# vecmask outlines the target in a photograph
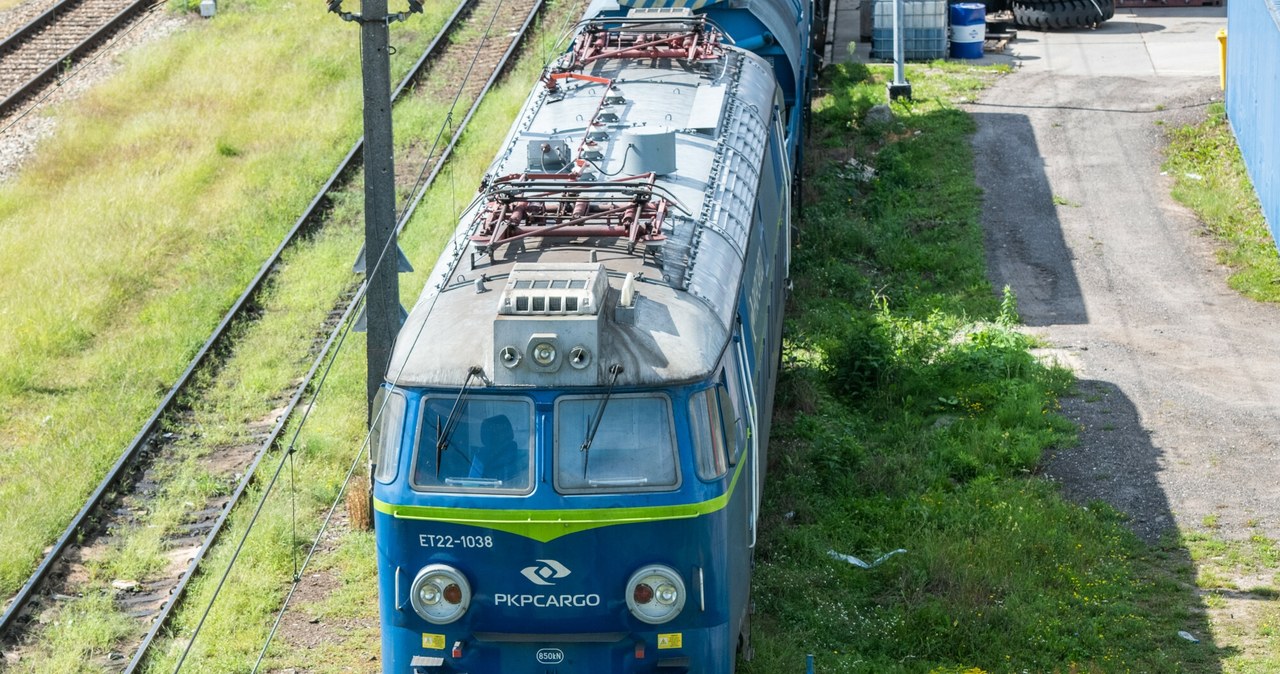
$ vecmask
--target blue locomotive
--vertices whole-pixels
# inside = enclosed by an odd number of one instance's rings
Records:
[[[732,672],[748,633],[749,582],[779,356],[789,251],[791,183],[808,81],[810,5],[793,0],[731,0],[667,4],[595,2],[575,30],[572,45],[546,72],[526,103],[397,339],[371,440],[384,671],[497,673]]]

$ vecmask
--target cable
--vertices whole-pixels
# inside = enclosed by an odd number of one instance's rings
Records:
[[[314,555],[333,517],[366,450],[369,446],[370,436],[367,432],[365,438],[353,460],[317,534],[302,563],[301,569],[295,575],[294,581],[291,585],[255,663],[252,672],[256,674],[281,623],[289,603],[300,584],[301,577]],[[378,409],[378,416],[386,404],[384,400],[384,405]],[[374,424],[379,420],[375,417]]]
[[[296,450],[296,444],[300,433],[306,424],[336,360],[355,321],[346,320],[346,325],[328,363],[294,432],[278,466],[266,486],[238,544],[203,613],[185,647],[174,669],[175,673],[180,671],[206,620],[241,552],[251,532],[286,464]],[[363,299],[363,292],[359,292],[353,300],[352,308]],[[353,312],[348,312],[348,318]]]
[[[371,423],[336,496],[301,565],[297,565],[295,552],[295,571],[292,583],[254,665],[253,671],[257,672],[261,665],[303,576],[323,537],[359,463],[369,446],[372,430],[379,422],[389,398],[374,412]],[[239,556],[240,551],[279,475],[285,458],[289,458],[292,472],[292,458],[298,436],[308,419],[310,410],[323,387],[329,371],[337,357],[354,322],[347,322],[345,331],[334,351],[324,376],[317,385],[312,398],[312,404],[299,422],[282,462],[270,481],[237,549],[215,591],[210,603],[190,639],[175,672],[180,669],[226,579]],[[466,73],[459,84],[458,92],[453,101],[411,194],[417,192],[439,142],[446,130],[451,127],[453,110],[460,98],[490,34],[503,5],[503,0],[499,0]],[[365,278],[372,278],[386,258],[392,242],[389,238]],[[409,210],[408,203],[398,218],[400,223],[396,231],[403,230]],[[353,303],[364,299],[368,281],[361,286]],[[398,381],[404,366],[392,381]],[[295,510],[294,525],[296,533],[296,514]]]
[[[298,436],[305,426],[318,395],[322,391],[332,366],[343,347],[354,322],[349,320],[357,304],[365,299],[368,286],[367,282],[361,285],[352,301],[348,313],[343,319],[345,327],[322,377],[316,387],[307,410],[299,422],[285,455],[271,478],[236,550],[213,594],[174,671],[179,671],[199,633],[239,554],[283,468],[285,458],[293,454]],[[257,672],[286,612],[303,575],[318,547],[319,542],[325,533],[359,463],[369,446],[372,429],[380,421],[383,411],[391,398],[386,398],[373,415],[371,425],[359,447],[335,499],[301,565],[295,573],[294,580],[283,602],[252,671]],[[502,5],[502,0],[498,5],[468,70],[467,77],[464,77],[441,132],[437,134],[436,144],[446,128],[451,128],[453,107],[460,98],[463,87],[478,59],[480,50],[488,39],[493,23]],[[384,260],[390,248],[390,240],[387,241],[371,269],[366,275],[366,279],[372,277]],[[407,223],[406,217],[418,202],[412,201],[401,214],[397,232],[401,231]],[[410,351],[419,341],[426,325],[422,325],[410,344]],[[390,379],[393,385],[398,385],[406,363]],[[423,174],[434,153],[435,144],[424,165]],[[478,195],[466,209],[471,208],[482,197]],[[432,299],[430,309],[438,298],[438,292]],[[421,183],[415,183],[415,192]]]
[[[451,125],[454,112],[477,63],[484,46],[488,41],[494,24],[503,6],[504,0],[499,0],[492,15],[470,63],[459,84],[458,90],[447,112],[446,117],[440,128],[424,161],[421,169],[410,194],[415,194],[421,187],[437,148],[445,132]],[[403,221],[408,209],[408,201],[397,218],[397,222]],[[372,278],[373,274],[371,271],[365,278]]]
[[[592,166],[603,175],[609,177],[614,177],[620,175],[625,169],[626,158],[634,147],[634,145],[629,143],[626,148],[623,156],[621,160],[621,165],[617,171],[611,173],[604,170],[597,164],[593,161],[589,159],[583,158],[586,162]]]

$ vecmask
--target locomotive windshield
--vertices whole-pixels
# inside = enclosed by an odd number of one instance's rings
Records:
[[[524,492],[529,490],[531,483],[531,462],[533,405],[528,399],[471,396],[459,401],[456,395],[424,398],[413,476],[413,486],[418,489],[444,491],[480,489]],[[437,432],[449,424],[452,411],[453,423],[447,443],[437,443]],[[459,405],[454,413],[455,401]]]
[[[557,490],[567,493],[668,490],[679,485],[670,403],[666,396],[650,394],[615,394],[604,408],[589,453],[581,450],[593,424],[593,419],[600,407],[599,396],[573,396],[560,398],[556,404],[555,482]]]

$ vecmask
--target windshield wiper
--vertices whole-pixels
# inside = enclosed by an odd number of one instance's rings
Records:
[[[460,412],[469,394],[471,381],[477,377],[481,377],[483,373],[481,368],[473,367],[469,369],[467,377],[442,429],[439,417],[437,417],[437,425],[436,459],[435,463],[436,469],[436,478],[438,479],[443,451],[448,448],[451,436],[461,417]]]
[[[623,369],[622,365],[614,363],[609,369],[611,376],[604,395],[597,408],[588,432],[580,449],[584,454],[583,478],[586,478],[589,460],[589,450],[593,441],[607,405],[610,399],[614,385]]]

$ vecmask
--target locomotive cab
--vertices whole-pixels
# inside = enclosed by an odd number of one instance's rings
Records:
[[[644,9],[581,22],[570,50],[543,74],[397,339],[371,440],[384,672],[535,673],[732,672],[747,614],[750,572],[780,336],[788,253],[790,168],[783,95],[768,61],[724,42],[719,28],[687,8]]]
[[[549,392],[514,389],[450,390],[383,389],[374,473],[386,671],[463,672],[635,672],[730,671],[746,595],[750,547],[749,487],[741,482],[750,448],[739,370],[730,351],[713,380],[668,388]]]

